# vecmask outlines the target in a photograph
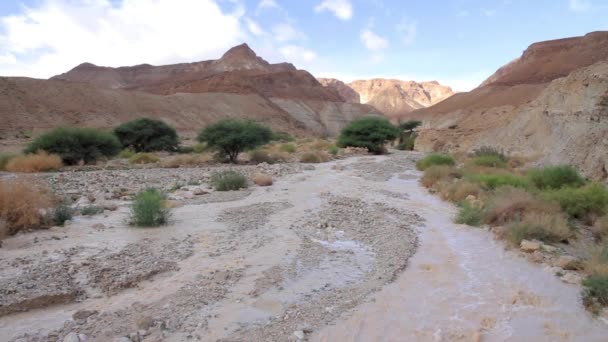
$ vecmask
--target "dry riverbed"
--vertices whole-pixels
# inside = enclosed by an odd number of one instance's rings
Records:
[[[580,304],[576,285],[564,284],[547,271],[495,243],[488,232],[452,224],[453,207],[434,198],[418,185],[414,163],[421,155],[401,152],[389,156],[352,158],[318,165],[286,164],[237,167],[248,175],[261,170],[276,177],[273,186],[226,193],[213,192],[207,185],[212,168],[73,172],[46,176],[52,186],[85,205],[93,202],[109,209],[94,217],[77,217],[65,227],[23,234],[5,240],[0,252],[0,341],[277,341],[302,340],[337,341],[470,340],[601,341],[608,333],[606,326],[586,313]],[[162,228],[140,229],[127,226],[128,197],[139,189],[152,185],[173,191],[173,214],[171,224]]]

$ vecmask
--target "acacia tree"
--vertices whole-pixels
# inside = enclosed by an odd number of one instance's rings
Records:
[[[148,118],[140,118],[125,123],[115,128],[114,132],[122,144],[123,148],[133,148],[136,152],[167,151],[174,151],[178,149],[179,141],[177,133],[175,129],[162,121]]]
[[[198,136],[198,141],[207,143],[207,145],[218,150],[222,154],[228,157],[231,163],[236,163],[239,154],[244,151],[254,149],[269,142],[272,137],[272,131],[266,127],[249,120],[228,119],[224,119],[202,129]]]
[[[346,127],[342,131],[338,139],[338,145],[342,147],[350,146],[367,148],[370,153],[381,154],[385,151],[384,146],[387,142],[396,139],[399,135],[400,129],[390,123],[387,119],[378,117],[364,117],[353,121]]]
[[[411,135],[416,128],[422,124],[422,122],[417,120],[410,120],[399,124],[399,127],[409,135]]]

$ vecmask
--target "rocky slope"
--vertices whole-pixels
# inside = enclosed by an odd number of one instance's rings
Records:
[[[0,123],[0,144],[7,145],[10,138],[33,134],[58,126],[76,125],[108,128],[131,119],[144,116],[164,119],[182,132],[192,132],[207,124],[224,117],[249,118],[269,125],[276,130],[300,133],[305,131],[319,135],[335,135],[350,120],[363,115],[382,115],[374,107],[360,104],[346,103],[340,94],[333,89],[322,86],[312,75],[287,63],[271,64],[256,55],[247,45],[243,44],[230,50],[217,60],[162,66],[143,65],[115,68],[101,67],[88,63],[81,64],[67,73],[45,80],[22,78],[0,78],[0,111],[3,119]]]
[[[522,57],[500,69],[478,88],[468,93],[459,94],[437,105],[410,113],[409,117],[424,120],[425,124],[416,143],[416,149],[423,151],[433,151],[468,152],[480,146],[487,145],[498,147],[509,153],[536,159],[541,163],[577,165],[587,176],[597,179],[607,179],[608,172],[608,32],[595,32],[582,37],[571,38],[533,44],[523,53]]]
[[[450,87],[444,86],[435,81],[418,83],[414,81],[406,81],[387,79],[373,79],[369,80],[359,80],[348,84],[353,89],[360,95],[362,103],[370,104],[391,118],[397,118],[416,109],[425,108],[440,102],[454,94]]]
[[[339,80],[331,78],[316,78],[324,87],[332,88],[336,90],[342,97],[346,102],[353,103],[361,103],[360,99],[360,95],[352,88],[350,86]]]

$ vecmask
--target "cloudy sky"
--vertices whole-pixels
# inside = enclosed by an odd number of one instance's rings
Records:
[[[104,66],[118,66],[148,63],[156,65],[218,58],[228,48],[246,41],[261,57],[273,62],[288,61],[319,76],[335,77],[348,81],[361,78],[386,77],[423,81],[436,79],[461,91],[473,88],[502,65],[519,56],[526,47],[536,41],[581,35],[592,31],[608,29],[608,1],[601,0],[341,0],[1,0],[0,5],[0,75],[45,78],[64,72],[85,61]]]

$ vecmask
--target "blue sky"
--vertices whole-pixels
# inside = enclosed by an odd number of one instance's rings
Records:
[[[246,42],[263,57],[272,62],[288,61],[319,76],[334,77],[347,81],[375,77],[426,80],[436,79],[459,90],[471,89],[501,66],[520,55],[532,42],[581,35],[593,31],[608,29],[608,0],[441,0],[428,1],[408,0],[290,0],[41,0],[5,1],[0,2],[0,75],[45,78],[65,71],[82,62],[88,61],[99,65],[118,66],[144,63],[159,64],[196,61],[218,57],[231,46]]]

